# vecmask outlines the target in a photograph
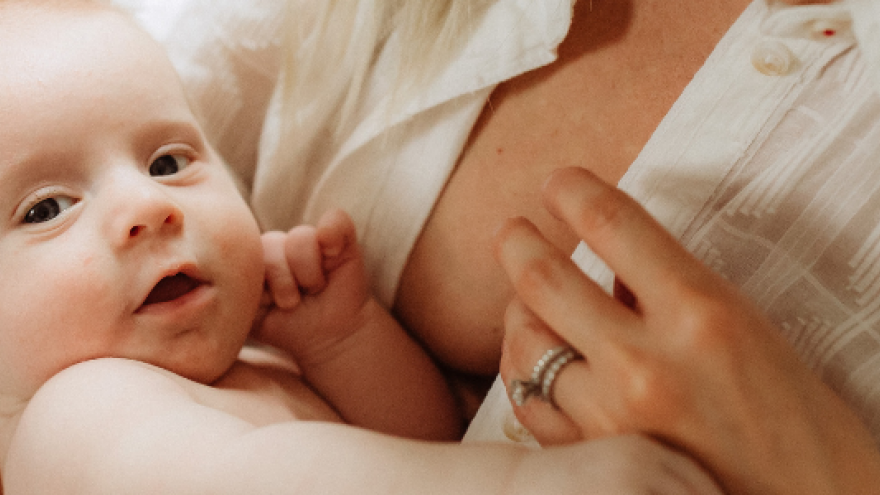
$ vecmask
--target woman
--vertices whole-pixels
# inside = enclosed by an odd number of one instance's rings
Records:
[[[492,257],[493,233],[508,216],[525,215],[561,252],[569,253],[589,230],[569,218],[578,235],[542,209],[539,186],[554,169],[575,165],[627,190],[693,252],[741,286],[752,302],[746,303],[725,288],[716,299],[691,290],[667,307],[690,308],[695,302],[738,315],[758,313],[762,338],[719,340],[713,355],[729,357],[744,355],[779,375],[749,385],[792,405],[789,424],[807,424],[786,436],[805,439],[812,427],[827,434],[832,423],[803,416],[800,404],[844,418],[832,426],[866,449],[820,451],[803,465],[791,461],[801,453],[794,447],[769,461],[760,454],[774,444],[751,416],[732,413],[765,406],[753,396],[736,395],[738,380],[722,366],[712,386],[725,400],[715,409],[731,415],[706,419],[692,400],[673,401],[680,410],[626,408],[600,425],[594,412],[620,398],[612,394],[595,403],[586,401],[584,362],[560,370],[557,403],[570,420],[532,399],[515,409],[542,441],[557,441],[627,431],[652,433],[703,460],[732,492],[776,486],[767,469],[789,465],[813,466],[808,472],[849,481],[845,466],[870,474],[877,450],[862,423],[880,408],[871,404],[873,367],[871,215],[871,139],[879,115],[871,73],[878,49],[870,42],[871,24],[880,18],[869,1],[794,6],[760,0],[697,2],[571,0],[431,2],[431,15],[419,16],[425,3],[361,2],[295,3],[288,25],[271,15],[271,22],[242,22],[255,43],[199,45],[200,49],[240,62],[222,74],[231,94],[246,86],[276,87],[270,103],[266,92],[245,93],[242,107],[214,105],[207,90],[193,103],[217,123],[214,136],[251,191],[254,208],[266,228],[281,228],[314,219],[330,206],[343,206],[357,221],[376,291],[442,363],[455,373],[492,377],[501,357],[504,310],[515,292]],[[558,340],[517,303],[511,311],[506,380],[526,379],[536,360]],[[802,267],[822,267],[821,274],[836,273],[851,260],[855,265],[852,303],[863,311],[817,297],[849,284],[811,275],[800,284],[789,283]],[[669,384],[649,385],[643,397],[656,397],[662,392],[705,388],[698,370],[680,366]],[[511,259],[531,245],[518,227],[505,229],[501,237],[501,260],[519,281]],[[321,28],[286,42],[292,55],[276,84],[275,77],[283,48],[262,30],[294,32],[300,26]],[[591,326],[547,322],[591,361],[594,350],[582,343]],[[546,292],[568,305],[580,304],[580,295],[554,290],[523,293],[518,281],[520,300],[546,319],[546,300],[534,301],[535,293]],[[259,150],[248,144],[252,121],[269,105]],[[664,355],[669,363],[690,363],[696,346],[678,346]],[[584,266],[608,288],[613,278],[595,261]],[[165,26],[165,40],[177,47],[189,30]],[[660,257],[680,256],[669,242],[645,247]],[[551,186],[550,203],[578,196]],[[804,382],[809,396],[777,385]],[[621,420],[649,411],[651,423]],[[771,325],[787,334],[788,345],[772,337]],[[183,71],[185,80],[197,87],[199,71]],[[673,271],[664,283],[679,288],[681,275]],[[713,318],[697,327],[712,339]],[[837,393],[811,378],[810,368],[824,378]],[[633,286],[635,309],[648,306]],[[268,2],[251,4],[267,11],[282,8]],[[620,365],[624,375],[638,369],[633,362]],[[816,250],[797,250],[806,236]],[[537,338],[522,327],[544,328]],[[793,346],[810,366],[794,359]],[[734,434],[706,434],[728,427]],[[753,435],[754,444],[735,441]]]

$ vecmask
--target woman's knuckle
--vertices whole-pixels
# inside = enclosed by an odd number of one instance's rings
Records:
[[[653,412],[664,400],[668,395],[666,384],[655,367],[643,366],[634,367],[630,373],[626,389],[626,396],[627,408],[635,418],[641,418]]]
[[[729,295],[719,288],[704,284],[697,284],[689,280],[672,279],[663,287],[670,300],[678,301],[675,305],[664,308],[668,319],[665,324],[670,343],[676,345],[678,350],[695,353],[708,352],[730,345],[732,339],[736,339],[743,313],[742,304],[732,304]]]
[[[621,417],[621,423],[630,427],[635,427],[649,423],[654,419],[661,418],[665,420],[671,420],[673,416],[677,414],[676,397],[682,395],[677,392],[677,385],[674,379],[672,368],[656,357],[640,351],[630,351],[621,363],[624,378],[621,393],[622,406]]]
[[[680,342],[693,352],[700,353],[712,353],[718,350],[725,350],[736,343],[739,315],[731,306],[715,298],[702,298],[704,299],[684,313],[679,324],[680,328],[679,334],[681,338]]]
[[[597,235],[609,235],[619,230],[620,226],[626,223],[626,219],[631,216],[632,209],[630,203],[619,191],[612,189],[606,189],[589,198],[576,213],[578,217],[575,221]]]
[[[555,259],[542,257],[535,257],[523,263],[521,268],[514,281],[514,283],[519,293],[533,296],[541,294],[549,288],[555,287],[559,269],[558,265]]]

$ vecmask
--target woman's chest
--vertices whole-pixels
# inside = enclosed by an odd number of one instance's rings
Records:
[[[569,253],[578,242],[560,223],[543,210],[539,187],[556,168],[578,166],[590,169],[608,181],[616,184],[639,153],[644,144],[723,34],[748,2],[727,2],[714,14],[693,19],[686,3],[637,1],[633,2],[591,2],[578,2],[570,34],[559,48],[559,61],[501,84],[492,95],[404,270],[394,308],[403,320],[444,362],[460,370],[482,374],[494,373],[500,354],[503,314],[512,292],[492,255],[492,234],[504,219],[516,215],[528,217],[559,248]]]

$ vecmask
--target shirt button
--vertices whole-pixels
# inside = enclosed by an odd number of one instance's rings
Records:
[[[506,437],[515,442],[521,443],[529,441],[533,439],[531,434],[517,419],[512,412],[507,414],[503,423],[503,430]]]
[[[796,60],[795,56],[788,47],[781,42],[774,40],[770,40],[759,43],[752,52],[751,62],[755,69],[763,74],[771,76],[780,76],[788,74],[794,67]]]

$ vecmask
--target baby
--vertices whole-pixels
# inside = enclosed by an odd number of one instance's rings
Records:
[[[456,439],[462,424],[442,376],[428,357],[369,294],[352,222],[343,212],[328,212],[317,226],[263,234],[216,153],[208,146],[163,49],[118,11],[88,0],[3,0],[0,9],[0,155],[0,472],[6,494],[343,493],[371,494],[418,493],[578,493],[596,481],[595,472],[580,466],[598,466],[596,443],[537,451],[498,446],[465,446],[407,440],[400,437],[434,440]],[[283,357],[242,348],[250,335],[285,352]],[[261,305],[264,289],[272,303]]]

